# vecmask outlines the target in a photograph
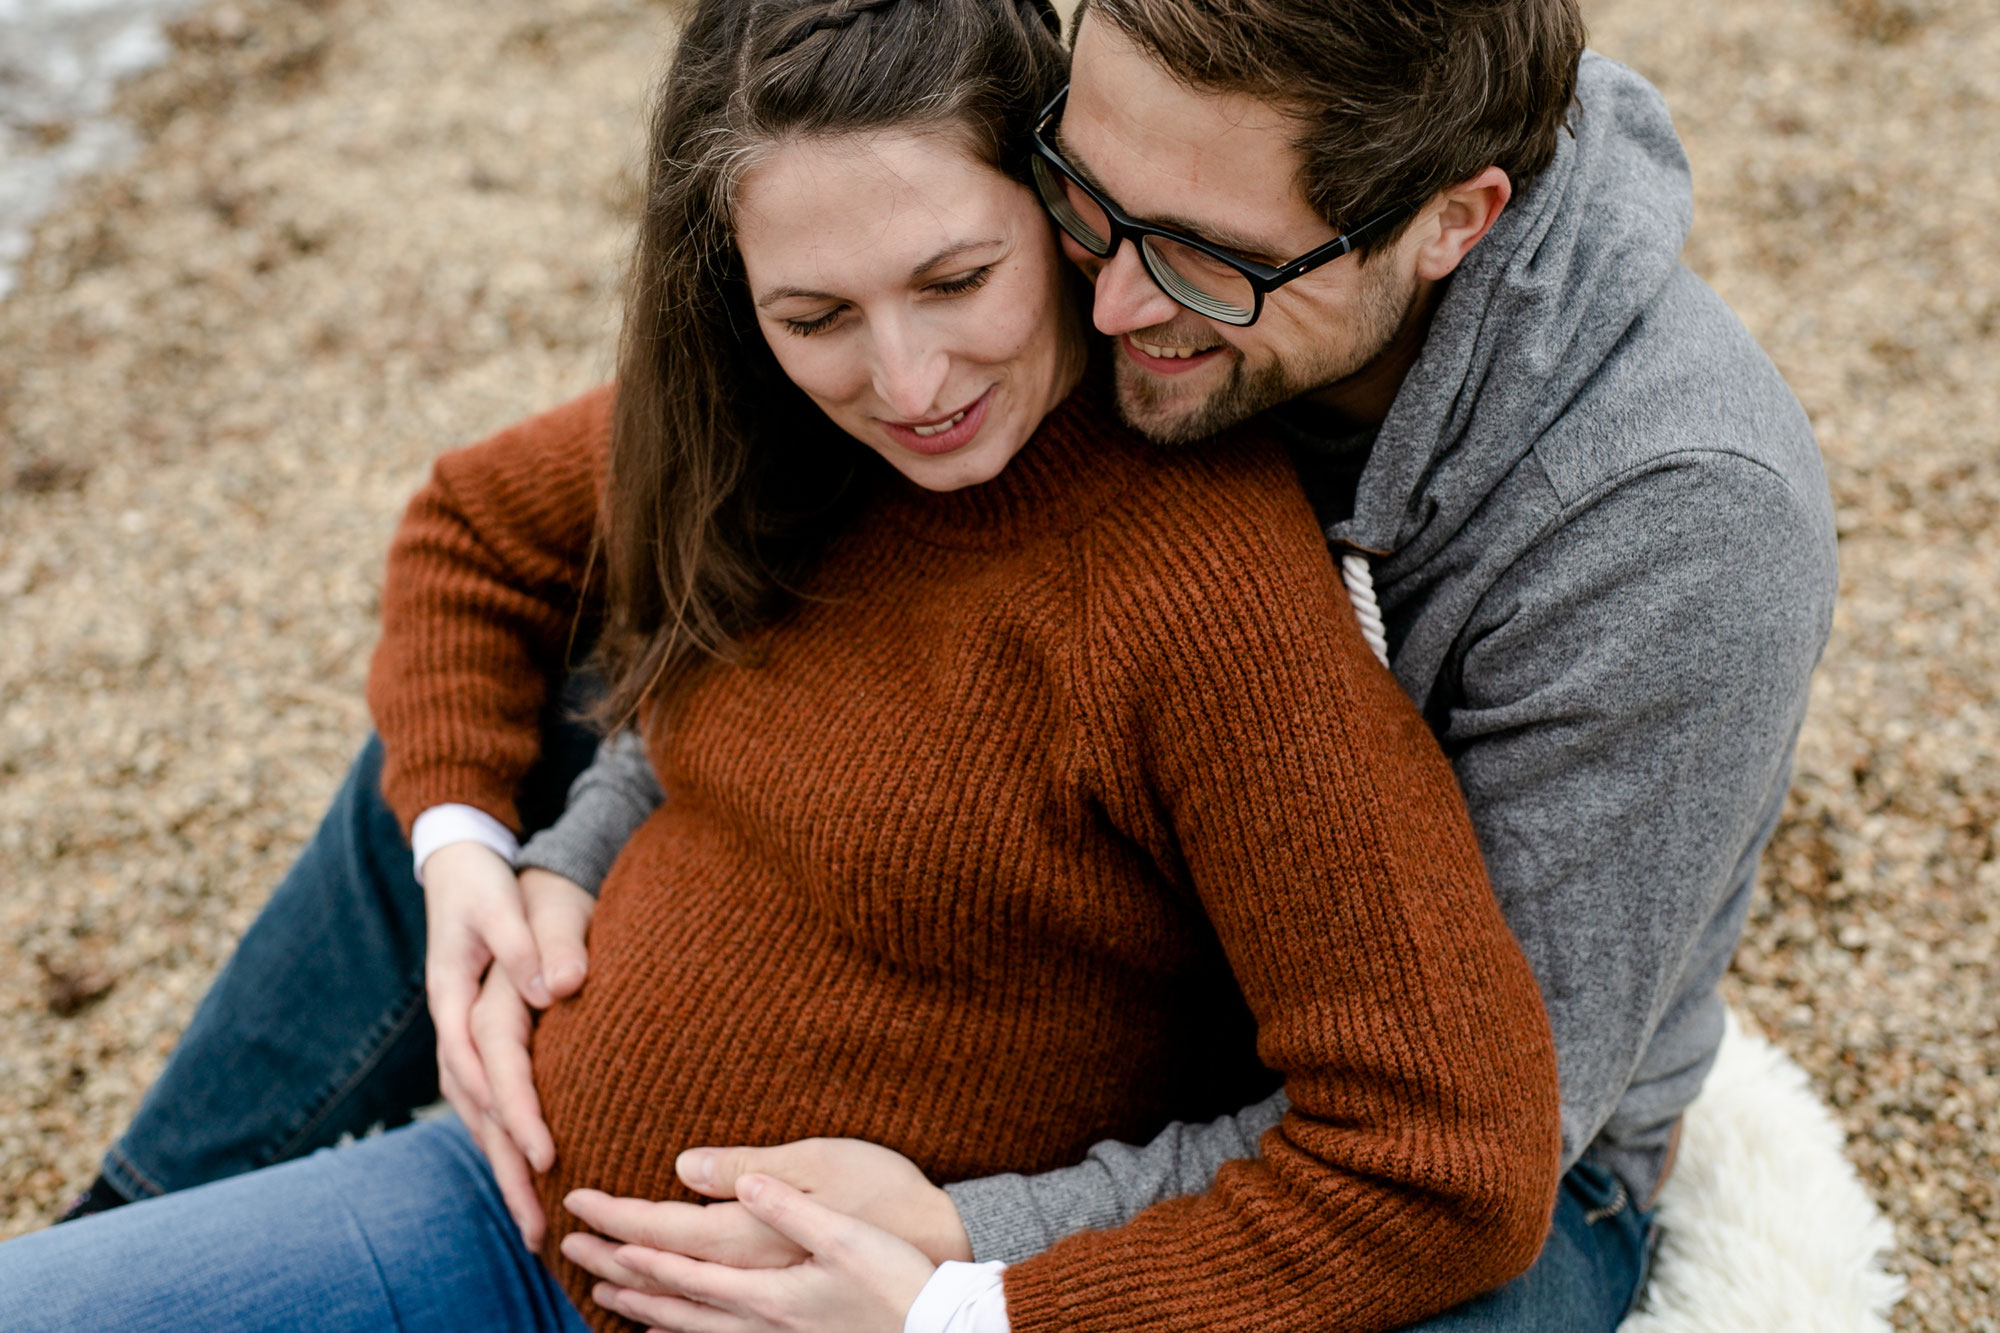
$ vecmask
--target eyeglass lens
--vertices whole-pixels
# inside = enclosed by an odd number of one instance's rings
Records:
[[[1141,252],[1149,273],[1168,295],[1186,307],[1222,322],[1241,323],[1251,318],[1256,308],[1254,289],[1243,275],[1209,254],[1161,237],[1148,235],[1141,240]],[[1111,222],[1093,198],[1075,182],[1036,157],[1031,168],[1046,207],[1064,231],[1095,256],[1110,257]]]

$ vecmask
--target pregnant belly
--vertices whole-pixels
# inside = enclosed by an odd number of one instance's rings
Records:
[[[550,1228],[543,1254],[584,1309],[589,1280],[556,1251],[571,1222],[560,1199],[581,1186],[632,1198],[695,1200],[672,1175],[678,1152],[702,1144],[772,1144],[810,1136],[854,1136],[896,1148],[938,1181],[1071,1164],[1101,1138],[1145,1139],[1171,1118],[1217,1113],[1255,1098],[1240,1076],[1252,1042],[1242,1033],[1236,1059],[1218,1061],[1214,1023],[1189,1020],[1185,1001],[1205,988],[1182,986],[1174,998],[1099,967],[1040,958],[1032,947],[1003,967],[959,974],[915,971],[866,948],[803,895],[739,859],[695,857],[635,844],[608,883],[591,930],[591,969],[582,994],[545,1014],[533,1040],[536,1083],[557,1150],[556,1166],[537,1183]]]

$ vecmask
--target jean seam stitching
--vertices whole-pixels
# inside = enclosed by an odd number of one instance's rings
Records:
[[[119,1172],[127,1177],[150,1197],[158,1197],[169,1192],[134,1163],[114,1144],[106,1153],[109,1164],[114,1165]]]
[[[314,1131],[323,1125],[340,1102],[361,1085],[381,1062],[389,1049],[408,1029],[423,1010],[427,992],[420,983],[408,992],[409,996],[380,1036],[363,1042],[360,1048],[369,1052],[351,1074],[333,1087],[307,1115],[299,1127],[266,1158],[264,1166],[289,1159]]]

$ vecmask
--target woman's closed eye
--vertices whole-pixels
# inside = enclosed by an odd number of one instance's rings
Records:
[[[987,264],[928,284],[923,290],[927,293],[948,298],[967,294],[979,290],[991,279],[995,265]],[[842,304],[810,319],[786,318],[781,320],[788,332],[801,337],[810,337],[830,330],[848,310],[849,306]]]
[[[808,337],[828,331],[846,310],[847,306],[841,305],[809,320],[803,320],[787,318],[782,321],[789,332],[802,337]]]
[[[994,265],[988,263],[958,275],[930,284],[928,290],[939,295],[954,296],[976,291],[987,283],[993,273]]]

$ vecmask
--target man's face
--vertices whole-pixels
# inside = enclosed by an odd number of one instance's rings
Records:
[[[1065,251],[1095,282],[1094,323],[1114,339],[1119,407],[1132,426],[1164,444],[1195,440],[1296,396],[1337,386],[1368,367],[1390,343],[1415,303],[1419,286],[1412,261],[1394,245],[1373,256],[1364,268],[1353,255],[1322,267],[1270,293],[1258,322],[1245,328],[1220,324],[1175,304],[1155,285],[1129,242],[1108,259],[1099,259],[1064,237]],[[1194,91],[1178,83],[1124,34],[1086,12],[1076,40],[1071,89],[1056,138],[1064,158],[1131,216],[1191,233],[1264,264],[1281,265],[1332,239],[1335,232],[1305,199],[1299,187],[1300,157],[1291,144],[1297,128],[1278,108],[1247,96]]]

